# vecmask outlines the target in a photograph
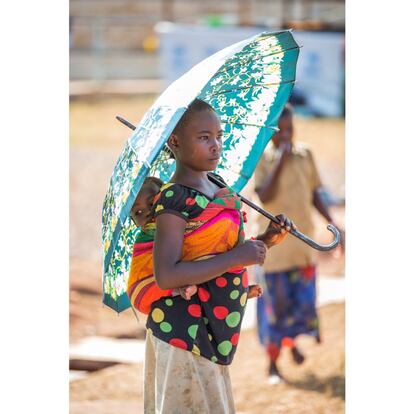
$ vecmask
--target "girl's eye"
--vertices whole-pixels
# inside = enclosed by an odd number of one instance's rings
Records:
[[[201,140],[207,140],[210,138],[207,136],[203,136],[199,137]]]

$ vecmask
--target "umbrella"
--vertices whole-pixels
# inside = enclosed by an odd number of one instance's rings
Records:
[[[103,262],[103,303],[120,312],[131,306],[126,291],[126,286],[134,241],[139,231],[130,218],[130,210],[146,176],[156,176],[167,182],[174,172],[175,163],[165,145],[168,138],[189,104],[196,98],[206,101],[215,109],[222,122],[224,132],[222,158],[216,170],[235,191],[240,191],[250,178],[263,151],[275,130],[279,116],[289,97],[294,84],[299,48],[290,31],[263,33],[232,45],[220,51],[201,62],[169,86],[147,112],[128,140],[115,166],[104,202],[102,216]]]

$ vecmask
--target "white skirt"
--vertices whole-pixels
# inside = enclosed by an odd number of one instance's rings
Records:
[[[146,349],[144,375],[144,414],[234,414],[235,411],[228,366],[219,365],[193,353],[170,345],[160,340],[147,331],[146,340]]]

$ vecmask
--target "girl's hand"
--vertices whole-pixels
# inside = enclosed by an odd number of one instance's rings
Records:
[[[250,285],[248,289],[248,293],[247,298],[250,299],[256,297],[261,297],[263,293],[263,290],[261,286],[257,284],[253,285]]]
[[[232,251],[235,257],[235,265],[246,266],[257,264],[262,265],[264,262],[266,255],[266,246],[264,242],[260,240],[247,240],[242,244],[235,247]]]
[[[268,248],[278,244],[282,243],[288,233],[291,229],[296,230],[295,224],[283,214],[281,214],[275,217],[280,220],[280,224],[277,224],[271,220],[264,234],[260,236],[260,240],[263,240]]]

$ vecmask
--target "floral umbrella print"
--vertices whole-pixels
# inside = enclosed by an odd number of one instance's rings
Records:
[[[224,132],[222,158],[216,170],[235,191],[240,191],[249,180],[265,147],[276,129],[278,118],[290,95],[294,84],[299,48],[290,31],[263,33],[232,45],[220,51],[201,62],[169,86],[147,112],[128,140],[115,166],[104,202],[102,217],[103,263],[103,302],[118,312],[127,309],[130,305],[126,287],[134,241],[139,231],[130,218],[130,210],[146,176],[156,176],[167,182],[174,172],[175,164],[165,147],[166,141],[189,104],[196,98],[206,101],[215,109],[222,123]]]

